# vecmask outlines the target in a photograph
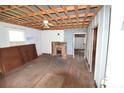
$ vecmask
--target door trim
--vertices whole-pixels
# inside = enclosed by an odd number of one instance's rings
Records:
[[[73,35],[73,58],[75,58],[75,51],[74,53],[75,49],[75,34],[85,34],[86,36],[86,33],[84,32],[74,32]]]

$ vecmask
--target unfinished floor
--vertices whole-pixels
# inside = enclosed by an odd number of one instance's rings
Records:
[[[67,59],[63,59],[60,57],[54,57],[50,55],[45,54],[40,56],[39,57],[31,62],[8,73],[4,78],[0,80],[0,87],[7,87],[13,88],[11,87],[18,88],[16,87],[21,88],[90,88],[94,87],[94,83],[93,80],[92,75],[88,70],[87,64],[86,64],[82,54],[80,55],[76,54],[74,59],[70,56],[67,57]]]

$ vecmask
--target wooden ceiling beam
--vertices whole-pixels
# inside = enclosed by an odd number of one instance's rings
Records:
[[[52,18],[51,14],[46,11],[42,6],[38,5],[37,7],[46,14],[50,17]],[[46,18],[44,17],[44,19],[48,19]],[[43,14],[42,15],[43,17]]]
[[[27,26],[29,26],[33,23],[40,22],[44,20],[37,20],[34,22],[35,21],[31,22],[30,21],[27,25],[27,21],[25,25],[25,23],[22,24],[18,23],[18,25]],[[94,16],[94,14],[92,13],[90,14],[87,15],[89,16]],[[73,15],[72,14],[71,18],[75,18],[77,16]],[[79,17],[84,17],[84,14],[80,14],[82,15],[79,15]],[[13,21],[9,21],[9,23],[13,23]],[[64,16],[66,17],[62,17],[66,19],[68,17]],[[61,18],[57,17],[57,20]],[[54,20],[52,19],[51,19],[49,20]],[[6,22],[8,22],[7,20]],[[14,22],[14,24],[15,24],[15,23]]]
[[[34,12],[32,13],[26,14],[22,16],[18,16],[13,18],[9,18],[5,19],[9,21],[10,20],[16,20],[22,18],[24,18],[36,16],[38,15],[35,11],[35,14]],[[39,14],[41,17],[43,14],[43,12],[40,12]]]
[[[68,14],[67,8],[63,5],[61,5],[61,7],[64,11],[65,14],[68,18],[71,23],[72,23],[72,22],[69,15]]]
[[[86,27],[85,25],[89,25],[90,21],[91,23],[91,18],[88,17],[92,17],[93,18],[100,9],[101,6],[95,5],[91,6],[83,5],[74,6],[76,5],[68,6],[59,6],[61,7],[50,6],[47,9],[42,6],[43,5],[32,6],[26,5],[28,6],[20,6],[14,7],[12,8],[11,6],[10,13],[9,10],[6,10],[4,13],[2,11],[0,14],[1,18],[0,19],[1,20],[5,22],[9,22],[10,23],[19,25],[26,26],[34,28],[43,29],[41,23],[43,20],[47,20],[51,23],[55,25],[51,27],[62,26],[70,26],[68,27],[77,25],[79,26],[82,25]],[[85,9],[86,11],[86,13],[80,13],[79,15],[79,9]],[[92,8],[94,8],[98,11],[94,12],[92,12],[88,11]],[[69,11],[75,12],[75,13],[70,15]],[[60,13],[64,13],[64,15],[60,15]],[[5,10],[4,7],[3,10]],[[9,12],[5,12],[7,11],[8,11]],[[21,12],[22,10],[22,14]]]
[[[25,7],[31,11],[31,12],[35,13],[35,9],[34,11],[30,6],[26,5],[28,6],[23,6]]]
[[[29,6],[24,6],[34,13],[38,13],[36,11]],[[43,14],[42,16],[41,14],[40,16],[44,18]],[[34,17],[35,19],[35,16],[33,16]],[[40,19],[38,19],[38,20],[39,20]],[[37,18],[36,18],[36,19],[37,19]]]
[[[46,12],[45,8],[41,7],[43,6],[38,5],[37,7],[47,14],[51,19],[52,17],[52,15],[48,12]],[[41,21],[46,20],[50,21],[47,19],[49,18],[45,18]],[[56,18],[55,21],[57,22]],[[53,22],[52,24],[54,25]]]
[[[64,21],[68,24],[65,25],[72,24],[73,24],[77,22],[77,20],[73,20],[72,22],[68,22]],[[41,22],[37,23],[39,22],[30,24],[30,26],[39,25],[41,25]],[[90,19],[86,19],[85,22],[86,24],[86,22],[90,22]],[[84,20],[79,20],[79,23],[83,23]],[[53,25],[57,25],[59,24],[55,24]],[[62,26],[64,24],[63,22]]]
[[[101,6],[98,6],[96,9],[96,15],[98,13],[101,8]]]
[[[5,17],[10,18],[12,17],[10,15],[2,14],[4,13],[1,14],[0,12],[0,17],[3,17],[2,21],[3,20],[4,20],[7,18]]]
[[[4,12],[7,11],[18,8],[18,6],[14,5],[15,6],[10,6],[7,8],[0,10],[0,12]]]
[[[20,16],[15,18],[11,18],[14,19],[23,18],[33,16],[41,15],[46,14],[47,11],[49,13],[53,13],[55,12],[50,9],[47,10],[46,11],[46,12],[41,12],[26,14],[28,15]],[[67,11],[71,11],[75,9],[74,8],[73,6],[68,6],[66,7]],[[60,8],[55,9],[59,12],[63,12],[65,11],[61,8]],[[86,9],[86,6],[79,6],[78,9]],[[96,5],[92,5],[91,7],[98,7]],[[12,19],[10,18],[6,19],[8,20]]]
[[[83,24],[84,25],[86,19],[87,19],[90,7],[90,5],[87,5],[86,11],[84,19]]]
[[[99,6],[97,5],[96,9],[96,13],[94,13],[95,15],[94,16],[96,16],[99,11],[102,7],[103,6]],[[90,7],[87,7],[88,12],[89,11],[88,8]],[[92,21],[94,17],[91,19]],[[92,8],[91,5],[90,8]],[[86,16],[86,18],[87,18],[87,17]],[[85,18],[85,20],[86,20],[86,19]],[[90,23],[89,24],[90,26]]]
[[[73,6],[75,7],[75,12],[77,19],[77,25],[79,22],[79,16],[78,9],[78,5]]]
[[[67,27],[63,26],[65,27],[61,26],[49,28],[45,28],[35,27],[33,28],[37,28],[41,30],[57,30],[64,29],[77,28],[82,28],[82,25],[77,25],[73,26],[75,25],[71,25],[69,26],[65,26]],[[85,25],[85,27],[88,27],[88,25]]]
[[[58,17],[60,17],[61,20],[66,24],[68,24],[64,21],[63,17],[61,17],[57,10],[56,11],[55,6],[50,6],[51,9],[55,12]],[[61,23],[60,22],[60,24],[61,24]]]
[[[72,24],[68,24],[69,25],[61,24],[61,25],[54,26],[54,27],[82,26],[83,28],[82,23],[77,24],[76,22],[75,24],[72,25]],[[41,27],[41,25],[35,25],[31,27]],[[84,25],[88,25],[90,23],[86,22]],[[52,28],[53,28],[53,27]]]
[[[77,28],[82,28],[82,25],[72,25],[68,26],[58,26],[50,28],[43,28],[39,26],[32,27],[34,28],[42,30],[59,30],[64,29]],[[87,28],[89,26],[87,24],[83,27]]]
[[[15,13],[20,15],[20,14],[14,11],[13,11],[13,9],[17,9],[21,11],[23,11],[23,10],[20,10],[20,7],[23,7],[18,5],[11,6],[10,8],[5,9],[3,11],[0,11],[0,14],[2,12],[6,13],[6,11],[9,11],[10,10],[16,13]],[[9,14],[13,15],[10,19],[12,18],[18,17],[18,15],[14,15],[12,13],[9,13]],[[8,13],[8,12],[7,12]],[[7,15],[7,14],[6,14]],[[14,16],[14,17],[13,17]]]
[[[56,10],[54,6],[49,6],[54,12],[56,15],[62,19],[58,12]],[[58,23],[56,19],[55,18],[56,22],[57,23]],[[61,24],[60,22],[59,24]]]
[[[6,12],[8,13],[4,12],[7,14],[2,13],[1,15],[9,16],[6,18],[2,20],[7,21],[8,21],[7,18],[8,18],[12,19],[17,17],[22,15],[15,15],[14,13],[14,15],[11,13],[10,13]],[[17,20],[9,20],[9,22],[15,22]],[[17,7],[13,9],[18,9],[20,7]],[[12,10],[11,9],[11,11],[12,11]]]
[[[13,18],[17,17],[17,14],[15,14],[8,12],[2,12],[1,14],[9,17],[9,18]],[[7,20],[7,18],[5,19],[3,20]],[[12,10],[11,9],[11,11],[12,11]]]
[[[27,18],[29,17],[25,17],[25,19],[24,19],[22,18],[18,18],[23,20],[19,21],[21,25],[22,24],[26,21],[26,22],[30,22],[31,21],[26,19]],[[27,5],[28,6],[22,6],[20,7],[24,7],[31,11],[31,12],[36,13],[36,11],[31,8],[31,7]],[[16,8],[19,10],[25,12],[24,10],[20,10],[20,8]],[[33,17],[38,20],[40,20],[34,16]],[[15,21],[15,19],[11,19],[13,20],[9,20],[11,21]],[[41,15],[39,15],[42,17],[45,17]],[[25,26],[28,26],[26,23]],[[26,13],[25,15],[27,15]],[[17,15],[17,17],[18,17],[18,16]]]
[[[35,9],[34,11],[30,6],[26,5],[28,6],[23,6],[25,7],[32,12],[35,13]],[[22,20],[22,25],[24,23]],[[29,22],[29,20],[26,21]],[[22,19],[25,20],[27,19]],[[34,15],[34,17],[35,17],[35,16]]]
[[[81,22],[78,24],[76,22],[72,24],[70,23],[69,23],[66,25],[67,24],[62,24],[54,26],[51,27],[62,26],[67,26],[72,25],[72,26],[75,25],[81,25],[84,23]],[[36,26],[41,27],[41,25],[39,24],[35,25],[34,23],[34,25],[30,25],[31,27],[35,27]],[[89,24],[89,22],[85,22],[84,24],[87,25]]]
[[[30,24],[37,22],[40,22],[44,20],[45,19],[40,19],[42,20],[37,20],[29,22],[22,23],[25,24],[23,25]],[[56,20],[60,20],[62,18],[58,17],[54,17],[56,18],[46,19],[49,21]],[[95,14],[93,13],[88,13],[87,16],[95,16]],[[79,14],[79,17],[85,17],[85,14]],[[76,15],[71,15],[70,18],[76,18]],[[67,16],[63,16],[63,19],[68,19],[68,17]]]

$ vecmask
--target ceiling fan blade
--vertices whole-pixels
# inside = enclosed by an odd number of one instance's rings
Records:
[[[45,25],[42,23],[41,26],[42,27]]]
[[[55,26],[51,23],[48,23],[49,26]]]
[[[50,27],[46,24],[42,27],[47,28],[48,28]]]

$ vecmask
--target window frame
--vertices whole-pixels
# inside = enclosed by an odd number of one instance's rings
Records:
[[[12,29],[8,31],[9,39],[9,46],[13,46],[22,45],[26,44],[25,32],[21,30],[17,30],[13,29],[15,30]],[[10,39],[10,31],[11,31],[15,32],[13,31],[18,32],[23,32],[23,40],[16,40],[18,41],[14,40],[13,41],[11,40]],[[14,36],[14,35],[13,34],[13,36]]]

